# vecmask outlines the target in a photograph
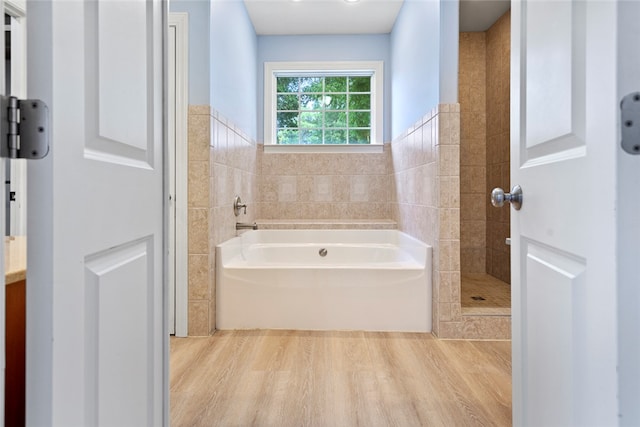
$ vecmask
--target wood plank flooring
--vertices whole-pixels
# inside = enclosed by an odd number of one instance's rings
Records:
[[[171,338],[171,426],[399,426],[511,426],[511,343],[507,341],[449,341],[435,339],[429,334],[351,332],[279,331],[220,331],[210,338]]]

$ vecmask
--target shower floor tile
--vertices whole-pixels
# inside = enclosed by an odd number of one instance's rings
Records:
[[[510,285],[494,277],[484,273],[478,274],[463,273],[461,277],[461,298],[462,314],[469,314],[500,315],[506,315],[510,314],[511,309],[511,290]]]

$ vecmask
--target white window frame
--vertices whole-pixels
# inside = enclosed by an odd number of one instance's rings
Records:
[[[366,152],[375,152],[382,151],[383,143],[383,110],[384,88],[383,61],[340,61],[336,62],[265,62],[264,67],[264,143],[265,151],[312,152],[343,151]],[[366,74],[371,76],[371,144],[347,144],[281,145],[277,144],[276,131],[276,93],[277,87],[276,78],[280,75],[292,74],[290,73],[332,75],[361,75]]]

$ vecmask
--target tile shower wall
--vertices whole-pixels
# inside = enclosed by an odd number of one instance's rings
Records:
[[[284,220],[288,219],[307,220],[361,220],[386,219],[390,218],[389,146],[385,145],[383,153],[356,154],[352,153],[264,153],[262,145],[258,145],[259,169],[258,197],[259,203],[258,214],[260,219],[269,220]]]
[[[189,124],[188,221],[189,278],[188,335],[193,336],[207,336],[215,330],[215,245],[236,236],[235,221],[251,222],[255,219],[256,207],[255,199],[256,189],[256,143],[243,132],[208,106],[189,106]],[[248,206],[246,215],[242,214],[236,218],[233,213],[233,198],[237,193]]]
[[[486,163],[486,84],[487,80],[486,69],[486,32],[467,32],[459,35],[459,92],[461,136],[460,145],[460,186],[461,200],[460,204],[461,250],[460,257],[462,273],[486,273],[486,219],[487,211],[485,207],[487,198]]]
[[[509,338],[511,325],[508,317],[466,316],[461,315],[460,291],[460,104],[443,104],[430,112],[391,144],[392,164],[391,174],[392,188],[392,211],[399,229],[425,241],[434,247],[433,272],[433,333],[442,338]]]
[[[486,149],[487,165],[487,194],[495,187],[510,189],[510,85],[510,11],[507,11],[486,33],[486,69],[487,73],[486,96],[486,106],[487,122],[486,129],[487,145]],[[487,243],[486,266],[487,273],[510,284],[510,247],[505,244],[505,239],[510,236],[510,208],[506,207],[499,209],[492,206],[487,199],[486,206],[487,223],[486,236]]]

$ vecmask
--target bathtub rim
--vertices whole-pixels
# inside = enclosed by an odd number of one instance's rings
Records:
[[[250,230],[216,245],[216,259],[220,261],[226,266],[241,252],[244,246],[255,244],[265,245],[272,244],[283,246],[289,244],[328,245],[332,244],[355,245],[361,245],[365,246],[369,244],[386,245],[392,245],[402,248],[410,254],[415,262],[423,268],[432,268],[431,256],[434,247],[402,231],[385,229],[381,230],[343,229],[332,230],[312,229],[293,229],[285,230],[279,229],[269,230]],[[290,237],[295,236],[297,241],[283,243],[280,237],[277,241],[263,241],[258,239],[265,236],[277,236]],[[336,237],[344,236],[366,238],[358,241],[344,242],[326,238],[327,236]],[[316,241],[298,240],[302,237],[315,237],[322,234],[324,241]],[[387,237],[386,242],[371,238],[375,236]],[[250,266],[244,263],[242,268]],[[279,264],[281,268],[287,264]],[[354,265],[363,265],[362,262]],[[366,265],[376,265],[372,263]],[[231,266],[227,268],[235,268]]]

